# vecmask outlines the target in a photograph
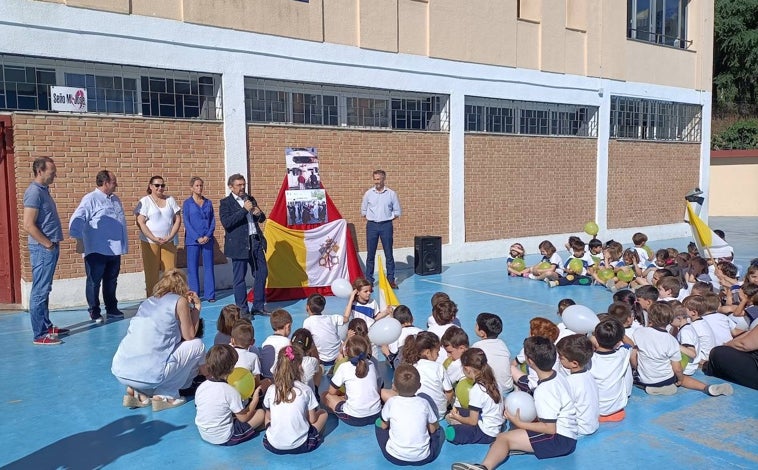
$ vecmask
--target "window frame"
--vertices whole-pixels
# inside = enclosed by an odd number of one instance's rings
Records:
[[[669,47],[681,49],[687,49],[691,46],[693,41],[688,39],[687,16],[688,4],[687,0],[627,0],[627,38],[633,40]],[[641,28],[638,19],[640,12],[647,11],[646,28]],[[669,30],[669,18],[676,18],[675,30],[673,36]],[[676,14],[670,13],[672,3],[676,9]]]

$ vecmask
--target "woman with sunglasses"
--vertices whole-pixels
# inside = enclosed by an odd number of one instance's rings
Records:
[[[166,272],[175,268],[177,247],[175,241],[176,236],[181,226],[182,220],[180,216],[181,209],[174,198],[165,194],[166,184],[162,176],[152,176],[146,190],[147,195],[140,200],[134,212],[137,218],[137,224],[140,230],[140,241],[144,268],[146,288],[146,297],[152,296],[154,287],[158,282],[161,271]]]

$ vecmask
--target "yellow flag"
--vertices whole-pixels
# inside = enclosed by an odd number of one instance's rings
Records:
[[[381,256],[379,256],[378,269],[378,284],[379,294],[378,298],[380,311],[384,310],[388,306],[396,306],[400,304],[394,291],[390,286],[384,271],[383,262]]]
[[[691,226],[694,235],[699,243],[700,246],[705,247],[711,247],[713,242],[712,235],[712,231],[708,225],[695,213],[690,203],[687,201],[687,207],[688,221]]]

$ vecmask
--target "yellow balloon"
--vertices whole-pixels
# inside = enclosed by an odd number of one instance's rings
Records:
[[[526,267],[524,260],[521,258],[515,258],[511,263],[511,268],[515,270],[520,272],[521,271]]]
[[[548,269],[553,265],[548,261],[541,261],[537,266],[538,269]]]
[[[605,269],[600,269],[597,274],[599,279],[603,281],[604,282],[606,282],[610,280],[615,276],[615,271],[611,268],[603,268]]]
[[[597,223],[593,221],[588,221],[584,226],[584,232],[594,237],[598,235],[599,229]]]
[[[468,408],[469,402],[469,392],[474,385],[474,381],[469,378],[462,378],[457,384],[455,388],[455,394],[457,398],[460,403],[462,408]]]
[[[332,375],[334,375],[339,367],[340,366],[346,362],[348,362],[348,358],[342,358],[338,360],[337,360],[334,365],[332,371]],[[347,393],[344,385],[342,385],[339,389],[339,391],[343,394]]]
[[[452,357],[447,357],[443,363],[443,366],[446,370],[450,365],[453,361],[454,361]]]
[[[240,394],[243,400],[249,399],[252,395],[255,388],[255,379],[251,372],[245,368],[237,367],[232,372],[227,378],[227,383],[236,389]]]
[[[578,258],[574,258],[569,261],[568,266],[568,270],[576,274],[577,274],[581,275],[584,268],[584,265],[582,260]]]
[[[633,270],[629,268],[623,268],[617,272],[616,275],[618,279],[624,282],[630,282],[635,278],[635,274]]]

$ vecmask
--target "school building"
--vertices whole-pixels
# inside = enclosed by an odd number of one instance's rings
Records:
[[[0,182],[0,303],[27,303],[31,279],[26,236],[20,226],[23,194],[32,178],[31,163],[37,156],[53,156],[59,173],[51,189],[67,232],[68,219],[83,195],[93,189],[96,171],[108,168],[118,176],[118,192],[129,214],[143,195],[151,174],[165,177],[170,193],[180,202],[189,195],[189,178],[200,175],[215,206],[227,193],[226,176],[239,172],[246,176],[262,209],[271,208],[286,174],[284,147],[317,147],[323,184],[345,218],[355,225],[357,249],[365,253],[365,227],[360,215],[360,198],[371,185],[372,169],[386,169],[388,186],[398,192],[404,213],[395,226],[396,260],[413,263],[414,236],[442,236],[442,263],[506,256],[507,245],[518,239],[532,253],[543,238],[559,246],[591,220],[599,222],[601,238],[630,242],[632,233],[642,229],[652,239],[687,236],[682,196],[697,185],[708,195],[714,0],[633,0],[621,1],[580,0],[3,0],[0,21]],[[54,306],[84,305],[84,267],[71,239],[64,241],[51,299]],[[120,301],[145,296],[136,224],[130,227],[130,253],[123,258],[119,289]],[[87,89],[87,112],[53,111],[50,86]],[[231,265],[220,255],[217,267],[219,288],[231,285]],[[218,225],[215,238],[223,244],[223,228]]]

